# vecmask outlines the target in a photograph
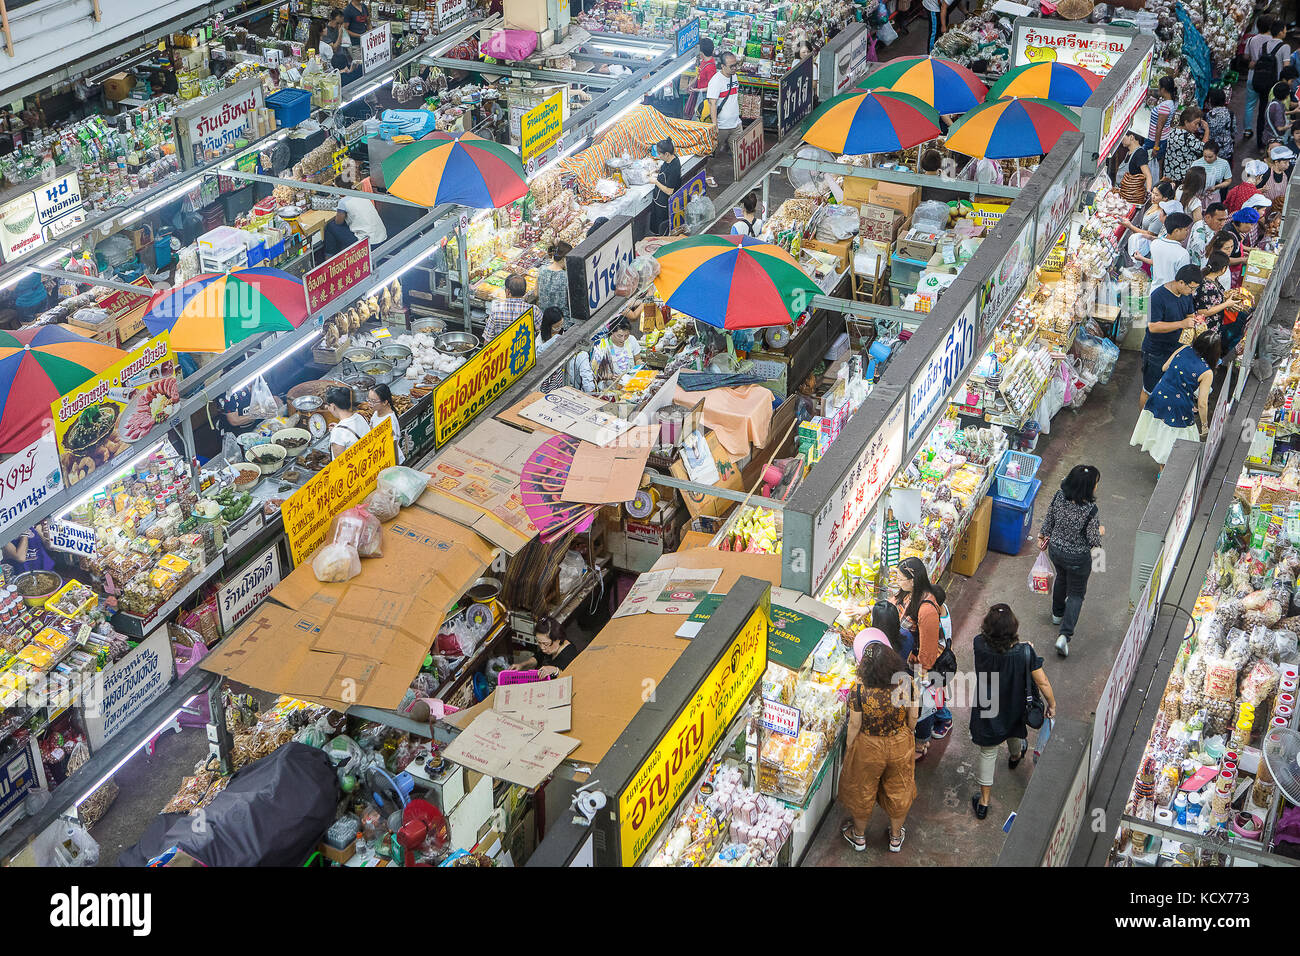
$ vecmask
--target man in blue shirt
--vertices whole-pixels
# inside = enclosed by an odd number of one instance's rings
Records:
[[[1164,364],[1180,346],[1180,337],[1183,330],[1195,327],[1197,315],[1193,297],[1202,280],[1200,269],[1192,265],[1185,265],[1178,270],[1174,278],[1153,290],[1150,297],[1149,321],[1142,345],[1142,370],[1143,384],[1139,407],[1140,411],[1163,374]]]

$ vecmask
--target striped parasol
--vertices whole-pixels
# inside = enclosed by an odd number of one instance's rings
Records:
[[[810,297],[822,291],[800,268],[795,259],[780,246],[745,236],[700,235],[663,245],[654,254],[662,269],[656,280],[656,290],[671,308],[721,329],[732,330],[786,325],[809,307]]]
[[[931,106],[913,95],[884,90],[866,92],[852,91],[837,95],[820,106],[809,118],[803,139],[807,143],[839,154],[854,155],[904,150],[941,136],[939,113]]]
[[[858,90],[886,89],[915,96],[945,115],[962,113],[984,101],[988,92],[983,82],[967,68],[953,61],[926,56],[900,58],[887,62],[856,85]]]
[[[143,320],[151,336],[169,330],[173,349],[178,352],[223,352],[231,346],[257,333],[292,330],[302,325],[308,316],[305,290],[301,279],[285,271],[273,268],[253,267],[226,273],[201,274],[179,286],[155,293]]]
[[[1008,97],[1029,97],[1051,100],[1064,106],[1079,107],[1084,105],[1101,82],[1102,77],[1080,66],[1053,61],[1044,61],[1015,67],[1002,76],[989,92],[989,100],[994,101]]]
[[[19,451],[40,438],[48,426],[53,402],[125,358],[126,352],[93,341],[61,325],[45,325],[16,331],[0,331],[0,453],[8,454]]]
[[[945,145],[950,149],[973,157],[997,159],[1046,155],[1064,132],[1079,129],[1079,116],[1072,111],[1049,100],[1033,98],[1012,98],[987,102],[967,113],[951,127]]]
[[[429,208],[444,203],[456,203],[475,208],[499,208],[523,197],[528,191],[527,174],[518,156],[509,148],[469,132],[456,135],[436,131],[421,140],[403,147],[384,160],[382,166],[384,180],[391,195]]]

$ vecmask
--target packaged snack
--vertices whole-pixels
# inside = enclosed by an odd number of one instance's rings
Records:
[[[385,488],[374,492],[366,498],[363,507],[377,518],[382,523],[393,519],[400,513],[401,501],[391,488]]]

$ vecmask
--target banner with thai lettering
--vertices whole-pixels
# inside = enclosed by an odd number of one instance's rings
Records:
[[[373,27],[362,36],[360,43],[362,48],[363,70],[366,74],[392,59],[392,23],[387,21]]]
[[[753,613],[664,735],[658,741],[618,797],[617,807],[621,864],[631,868],[644,853],[748,697],[767,666],[768,603],[766,599]]]
[[[384,419],[380,426],[371,429],[283,503],[281,507],[283,523],[295,565],[301,565],[324,541],[334,516],[357,504],[376,487],[379,472],[396,464],[394,439],[390,419]]]
[[[520,123],[521,155],[525,161],[547,150],[559,137],[562,130],[564,106],[564,91],[558,91],[522,115]]]
[[[531,368],[536,363],[536,340],[533,308],[529,308],[511,325],[485,345],[479,352],[437,386],[434,395],[436,445],[441,447],[474,418],[480,411]]]
[[[17,525],[26,515],[39,507],[48,497],[61,489],[63,480],[59,465],[57,448],[52,434],[47,433],[32,444],[0,462],[0,538],[4,538],[11,527]]]
[[[237,140],[248,138],[248,129],[252,112],[265,106],[261,80],[257,77],[250,77],[236,83],[226,90],[203,98],[190,107],[181,107],[175,118],[182,145],[178,153],[184,168],[190,168],[228,152]]]
[[[314,315],[326,305],[362,282],[371,274],[372,267],[369,240],[364,238],[304,274],[304,283],[309,314]]]
[[[1039,62],[1059,62],[1085,68],[1103,77],[1118,61],[1130,44],[1137,31],[1092,24],[1067,24],[1060,21],[1046,21],[1036,18],[1022,18],[1016,22],[1012,62],[1015,66]]]
[[[152,339],[98,376],[57,399],[51,406],[51,416],[61,469],[69,487],[78,484],[112,459],[149,435],[155,427],[171,418],[180,408],[177,359],[171,349],[168,332]]]
[[[281,569],[278,543],[274,543],[227,580],[218,590],[218,608],[222,633],[229,636],[236,626],[255,610],[281,580]]]

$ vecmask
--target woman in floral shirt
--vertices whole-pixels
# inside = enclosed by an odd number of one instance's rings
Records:
[[[1209,128],[1201,111],[1195,107],[1187,107],[1179,117],[1179,125],[1169,132],[1163,157],[1164,167],[1164,176],[1176,183],[1180,183],[1193,162],[1201,158],[1204,143],[1210,136]]]
[[[1210,88],[1206,99],[1207,109],[1206,116],[1210,137],[1218,146],[1218,157],[1231,164],[1233,159],[1237,129],[1235,114],[1226,106],[1226,95],[1221,87]]]

